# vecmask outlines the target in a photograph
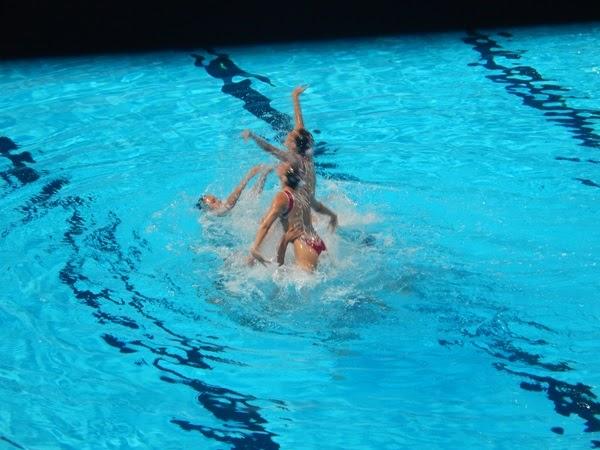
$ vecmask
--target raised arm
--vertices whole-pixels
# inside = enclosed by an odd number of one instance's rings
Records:
[[[250,138],[256,142],[262,149],[269,153],[270,153],[280,160],[283,161],[287,161],[289,158],[288,152],[280,149],[274,146],[259,136],[258,136],[249,130],[244,130],[241,135],[246,142]]]
[[[332,231],[334,231],[338,224],[337,215],[314,197],[312,197],[311,202],[311,207],[318,213],[326,215],[330,217],[329,226]]]
[[[260,224],[253,244],[250,250],[251,255],[264,265],[268,261],[259,253],[259,248],[273,223],[283,212],[287,206],[287,198],[283,192],[278,192],[273,201],[270,209],[267,214],[263,219]]]
[[[293,90],[292,95],[293,103],[294,107],[295,123],[295,129],[304,128],[304,124],[300,104],[299,98],[300,94],[306,90],[308,86],[298,86]]]
[[[262,167],[261,165],[257,165],[250,169],[238,185],[227,198],[224,203],[223,208],[223,212],[228,211],[234,207],[238,200],[242,192],[245,188],[248,182],[260,171]]]

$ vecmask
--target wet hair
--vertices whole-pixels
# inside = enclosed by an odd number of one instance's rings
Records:
[[[204,195],[202,195],[198,200],[195,206],[197,209],[202,210],[204,209]]]
[[[286,184],[293,189],[296,189],[300,183],[302,179],[300,173],[298,164],[294,163],[290,163],[289,167],[285,173],[286,180]]]
[[[310,132],[304,128],[299,128],[301,129],[296,130],[294,138],[299,154],[304,154],[310,147],[312,139],[312,136]]]

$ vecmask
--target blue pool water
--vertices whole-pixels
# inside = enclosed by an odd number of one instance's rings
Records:
[[[363,40],[2,62],[0,66],[1,284],[0,321],[0,444],[8,448],[103,448],[209,449],[600,448],[600,361],[598,357],[600,270],[600,55],[597,44],[600,24],[377,38]],[[193,208],[203,191],[225,196],[251,165],[273,161],[238,135],[247,127],[277,143],[291,125],[291,88],[307,82],[311,86],[302,99],[306,124],[317,140],[318,196],[340,215],[338,233],[327,232],[323,218],[316,225],[329,247],[314,278],[289,268],[248,268],[242,264],[261,217],[278,187],[272,176],[262,196],[244,195],[229,217],[206,217]]]

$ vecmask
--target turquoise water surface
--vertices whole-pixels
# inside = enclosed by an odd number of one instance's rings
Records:
[[[522,28],[325,42],[0,62],[1,287],[0,318],[0,447],[33,449],[131,448],[198,449],[600,448],[600,360],[598,356],[600,269],[600,77],[599,24]],[[278,144],[292,124],[291,90],[298,84],[311,85],[302,98],[306,125],[316,136],[317,196],[338,213],[340,228],[332,235],[322,217],[316,227],[329,247],[315,276],[298,273],[291,265],[248,268],[244,263],[259,221],[277,190],[276,176],[271,176],[260,198],[246,193],[228,217],[210,217],[193,208],[199,195],[208,191],[224,197],[251,166],[275,161],[239,135],[247,127]],[[265,246],[272,249],[281,231],[275,230]]]

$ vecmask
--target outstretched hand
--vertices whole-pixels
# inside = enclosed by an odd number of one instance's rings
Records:
[[[283,240],[284,240],[286,244],[294,241],[300,237],[301,237],[303,233],[303,229],[301,227],[295,226],[297,227],[292,227],[288,229],[284,235]]]
[[[251,257],[253,260],[257,260],[259,262],[263,265],[266,266],[271,261],[266,260],[257,250],[253,249],[250,250]]]
[[[244,141],[248,141],[251,135],[251,131],[248,129],[246,129],[242,131],[241,136],[244,140]]]
[[[292,96],[298,96],[306,90],[309,86],[310,85],[303,85],[295,87],[292,93]]]

